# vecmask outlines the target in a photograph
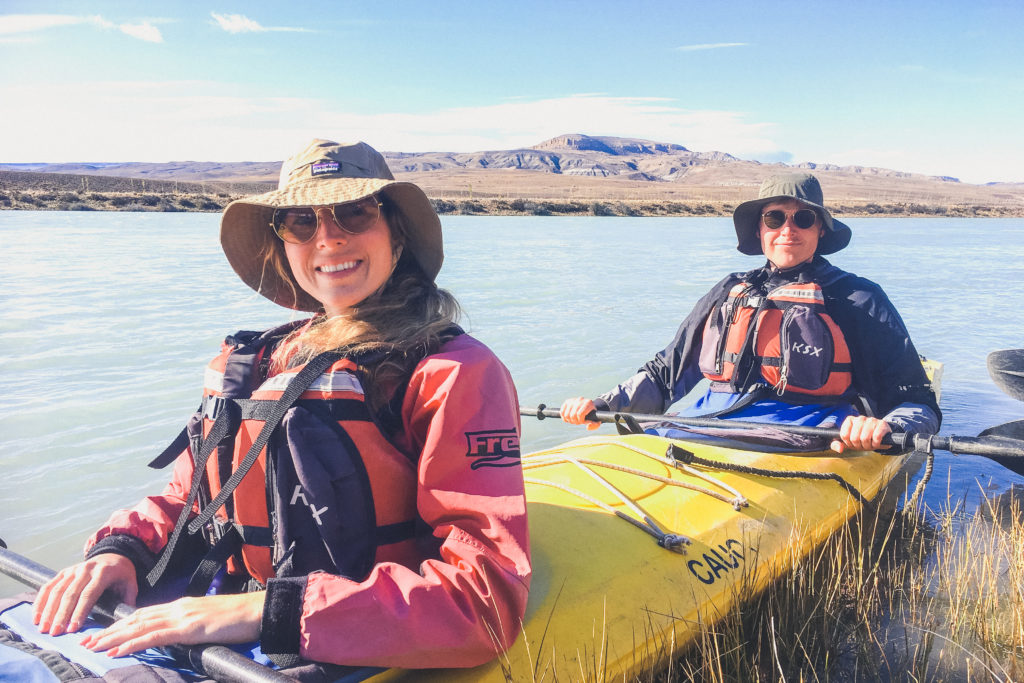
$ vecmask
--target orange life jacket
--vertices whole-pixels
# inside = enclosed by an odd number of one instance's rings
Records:
[[[764,382],[774,388],[779,396],[796,400],[848,398],[852,392],[852,366],[850,352],[842,331],[827,312],[821,287],[815,283],[789,283],[763,293],[747,282],[740,282],[731,289],[725,301],[711,312],[705,324],[699,361],[700,370],[712,383],[712,390],[746,392],[754,382]]]
[[[188,428],[190,446],[197,465],[193,482],[200,514],[186,523],[180,519],[174,535],[203,532],[211,548],[206,564],[227,562],[228,574],[246,574],[263,584],[271,577],[303,575],[319,569],[361,581],[377,562],[391,561],[416,567],[417,463],[392,445],[374,422],[363,392],[363,374],[354,361],[334,353],[314,359],[300,395],[294,385],[287,400],[282,397],[306,366],[295,367],[263,380],[269,347],[267,334],[239,333],[227,339],[220,355],[209,364],[204,376],[203,406]],[[268,420],[275,426],[257,453],[254,447]],[[213,571],[208,571],[204,581],[189,593],[204,592]],[[177,540],[172,537],[164,553],[172,553]]]

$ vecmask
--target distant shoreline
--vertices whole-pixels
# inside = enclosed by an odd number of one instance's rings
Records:
[[[638,187],[647,190],[655,188],[651,183],[624,185],[615,181],[595,181],[592,185],[563,187],[567,179],[553,175],[542,177],[532,171],[524,175],[497,174],[487,183],[476,177],[476,186],[451,178],[445,180],[430,175],[401,177],[422,187],[440,215],[584,216],[729,216],[738,203],[756,195],[755,188],[685,188],[657,186],[662,195],[641,194]],[[181,181],[0,170],[0,210],[136,211],[141,212],[220,212],[233,200],[275,189],[276,183],[233,181]],[[897,196],[869,192],[859,189],[856,194],[827,202],[830,209],[838,216],[946,217],[1024,217],[1024,204],[1009,197],[998,197],[992,204],[981,197],[961,198],[906,194]],[[863,197],[877,197],[877,201],[868,201]]]
[[[641,200],[574,200],[482,198],[478,199],[446,198],[430,198],[439,215],[651,217],[707,217],[732,215],[735,204],[730,202]],[[114,192],[30,190],[15,190],[0,188],[0,210],[179,212],[221,212],[231,201],[252,194],[219,191],[205,192]],[[894,217],[1024,217],[1024,207],[969,205],[930,205],[916,202],[900,203],[838,203],[829,203],[830,210],[839,217],[885,216]]]

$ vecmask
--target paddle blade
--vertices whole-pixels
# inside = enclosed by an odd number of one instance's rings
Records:
[[[1008,395],[1024,402],[1024,349],[993,350],[987,357],[987,364],[990,375],[997,386]]]
[[[987,428],[977,435],[980,437],[986,437],[990,436],[1011,438],[1024,441],[1024,420],[1016,420]]]

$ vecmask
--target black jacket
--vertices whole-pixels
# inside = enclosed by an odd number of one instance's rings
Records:
[[[898,431],[937,431],[941,417],[936,398],[903,321],[881,288],[873,282],[837,268],[819,255],[812,260],[787,271],[779,271],[770,264],[749,272],[730,274],[699,300],[679,328],[672,343],[641,368],[636,375],[594,401],[598,409],[626,412],[661,414],[696,386],[703,377],[698,364],[705,321],[710,313],[723,302],[734,285],[742,281],[762,283],[769,289],[791,282],[816,282],[823,290],[826,309],[844,334],[852,356],[854,388],[872,415],[882,417]]]

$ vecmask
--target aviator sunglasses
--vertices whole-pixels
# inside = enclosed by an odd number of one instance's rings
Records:
[[[813,227],[817,221],[818,217],[817,213],[810,209],[800,209],[791,214],[788,214],[781,210],[772,210],[765,212],[761,216],[765,227],[773,230],[781,228],[785,223],[788,216],[791,216],[795,226],[801,229],[807,229]]]
[[[271,227],[281,240],[294,244],[302,244],[311,240],[318,230],[318,212],[312,207],[300,207],[298,208],[281,208],[274,211]],[[324,206],[330,210],[336,222],[347,234],[354,235],[365,233],[375,225],[380,215],[381,202],[374,195],[359,200]]]

